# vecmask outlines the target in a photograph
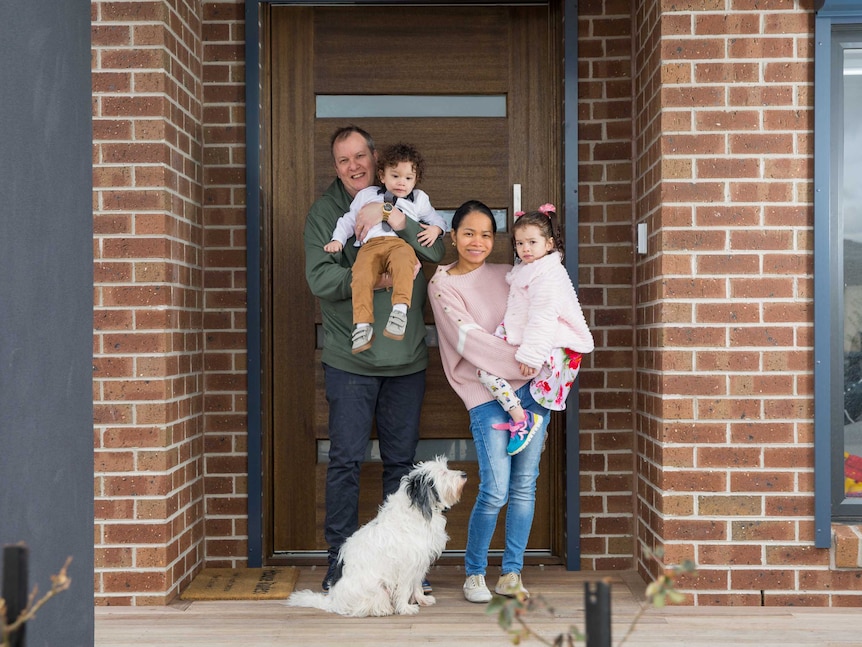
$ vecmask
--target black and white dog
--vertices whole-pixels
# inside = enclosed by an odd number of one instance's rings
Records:
[[[340,578],[331,586],[328,595],[307,590],[294,592],[287,601],[288,606],[312,607],[343,615],[356,617],[417,614],[420,606],[429,606],[435,603],[434,597],[423,593],[422,582],[432,564],[442,553],[449,538],[445,530],[446,522],[445,511],[459,501],[466,479],[466,473],[448,469],[446,457],[437,458],[417,464],[409,474],[403,477],[398,491],[389,495],[374,519],[357,530],[342,546],[339,555]]]

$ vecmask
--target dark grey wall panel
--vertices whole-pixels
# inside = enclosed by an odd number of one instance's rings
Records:
[[[90,36],[90,0],[2,0],[0,7],[0,243],[0,545],[23,541],[30,547],[30,582],[44,591],[50,586],[49,576],[60,568],[68,555],[73,557],[71,590],[50,601],[27,628],[27,647],[93,644],[93,512],[92,375],[92,208]]]

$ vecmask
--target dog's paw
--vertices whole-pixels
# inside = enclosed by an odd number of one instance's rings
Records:
[[[416,602],[421,606],[430,606],[435,604],[436,600],[434,596],[430,595],[421,595],[416,598]]]
[[[396,610],[399,615],[415,615],[419,613],[419,604],[409,604]]]

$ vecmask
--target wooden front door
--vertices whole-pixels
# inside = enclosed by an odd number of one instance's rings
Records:
[[[267,288],[263,306],[264,558],[269,564],[322,555],[328,417],[320,358],[320,315],[304,279],[303,227],[308,208],[335,177],[329,142],[335,128],[352,122],[371,132],[379,149],[401,140],[415,144],[427,160],[427,173],[421,186],[445,217],[467,199],[480,199],[496,211],[504,231],[512,224],[517,184],[525,210],[549,201],[559,204],[561,127],[559,9],[548,5],[490,6],[295,6],[272,6],[264,13],[263,84],[263,129],[270,146],[264,176],[263,282]],[[448,513],[449,551],[464,551],[467,523],[479,483],[466,411],[444,377],[436,344],[433,318],[427,306],[430,356],[417,461],[445,452],[453,466],[469,473],[463,501]],[[529,555],[545,562],[559,560],[563,551],[563,420],[555,413],[542,463]],[[381,502],[380,465],[373,441],[362,473],[361,524],[373,516]],[[498,233],[492,262],[512,262],[509,233]],[[491,549],[502,549],[502,517]],[[445,263],[455,260],[449,245]],[[423,268],[429,277],[436,267]]]

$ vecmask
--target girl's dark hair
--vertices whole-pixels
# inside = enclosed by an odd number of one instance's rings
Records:
[[[540,231],[543,237],[547,239],[552,239],[554,244],[554,250],[560,253],[561,261],[564,256],[564,243],[558,217],[555,211],[548,210],[546,211],[533,211],[525,213],[515,219],[512,229],[512,241],[514,247],[514,235],[516,231],[530,225],[536,226]]]
[[[490,208],[479,200],[469,200],[457,208],[452,218],[451,229],[454,231],[458,229],[463,218],[470,213],[474,212],[478,212],[487,216],[491,222],[492,232],[496,234],[497,228],[495,218]]]

